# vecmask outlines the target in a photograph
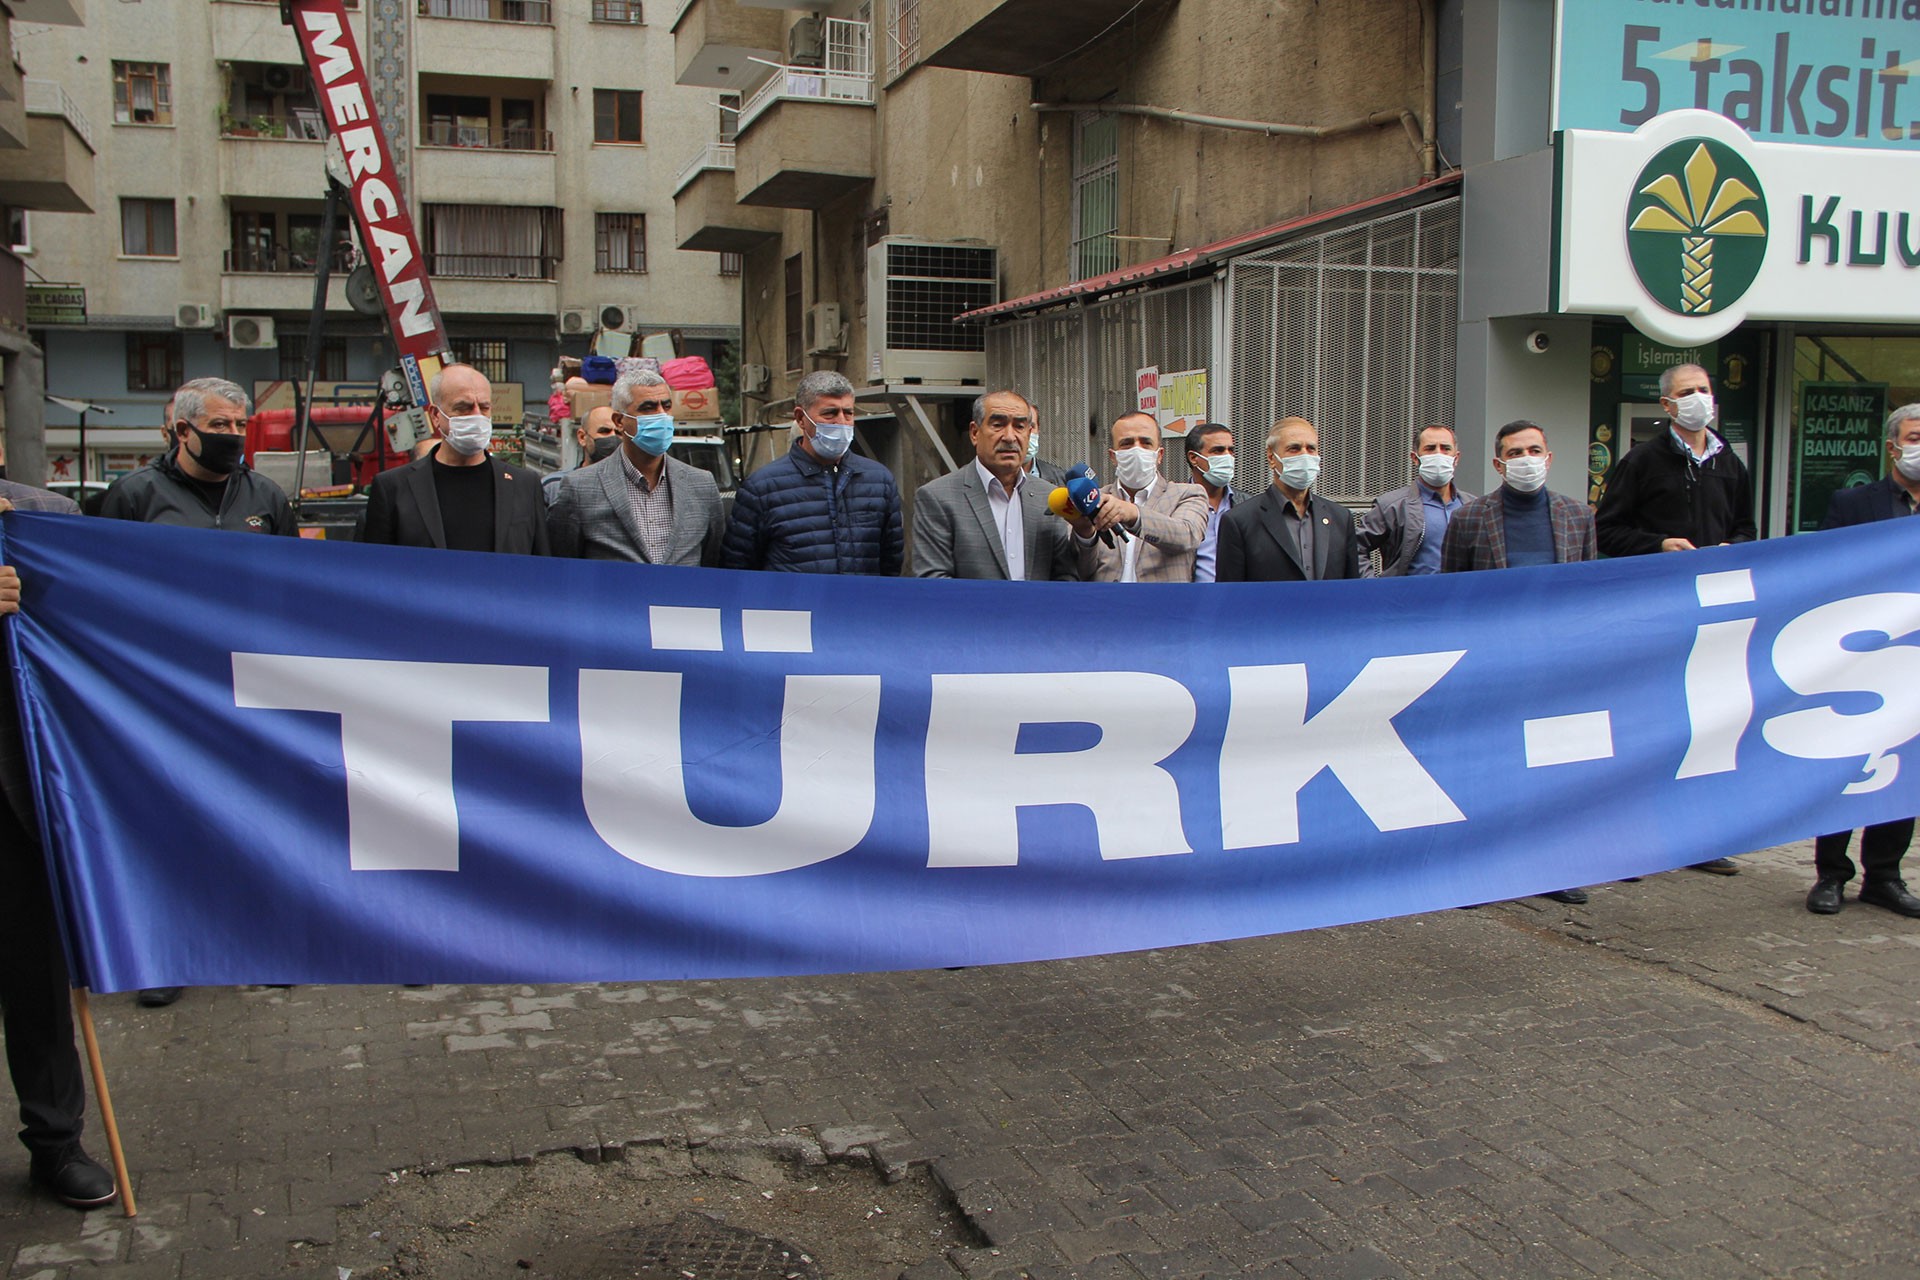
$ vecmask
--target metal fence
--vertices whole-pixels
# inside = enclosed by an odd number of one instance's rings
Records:
[[[1280,416],[1301,415],[1317,425],[1323,461],[1318,490],[1328,497],[1357,504],[1408,481],[1412,435],[1419,425],[1451,422],[1455,380],[1460,209],[1456,198],[1280,246],[1230,263],[1227,286],[1233,335],[1231,393],[1214,408],[1234,430],[1241,478],[1235,487],[1258,491],[1267,481],[1262,457],[1266,431]]]

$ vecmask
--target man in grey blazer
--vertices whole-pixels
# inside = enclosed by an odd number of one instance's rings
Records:
[[[1077,558],[1067,523],[1046,510],[1052,486],[1026,473],[1027,452],[1034,426],[1034,410],[1022,394],[1005,389],[976,398],[969,433],[977,455],[969,464],[920,488],[914,497],[912,567],[919,577],[1007,580],[1078,580]]]
[[[610,393],[615,428],[622,445],[603,460],[564,474],[551,494],[546,520],[551,554],[562,557],[621,560],[663,565],[718,566],[724,532],[724,513],[714,478],[705,470],[685,464],[667,454],[674,434],[670,388],[657,373],[645,372],[621,378]]]

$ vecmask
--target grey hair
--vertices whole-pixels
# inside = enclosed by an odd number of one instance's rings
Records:
[[[803,411],[823,398],[855,395],[855,387],[842,373],[830,370],[814,370],[800,379],[795,389],[795,402]]]
[[[251,415],[252,408],[250,397],[238,384],[224,378],[204,377],[188,381],[177,390],[172,400],[175,422],[196,420],[204,415],[208,398],[224,399],[241,405],[243,416]]]
[[[469,364],[456,362],[443,365],[428,381],[428,399],[431,404],[438,406],[442,380],[447,373],[457,369],[464,369],[474,373],[490,383],[475,367]]]
[[[654,387],[670,388],[664,377],[656,371],[643,370],[622,375],[614,384],[610,396],[611,406],[615,412],[625,414],[630,410],[639,389]]]
[[[1023,394],[1011,388],[1002,388],[986,392],[974,399],[972,407],[972,423],[985,423],[985,401],[995,395],[1010,395],[1018,398],[1032,411],[1034,407],[1032,401]]]
[[[1686,363],[1663,368],[1659,381],[1659,390],[1662,398],[1670,398],[1674,381],[1681,372],[1689,370],[1696,371],[1705,376],[1710,376],[1704,366],[1694,363]]]
[[[1920,401],[1895,408],[1886,420],[1886,440],[1891,441],[1896,440],[1902,427],[1906,422],[1920,417]]]

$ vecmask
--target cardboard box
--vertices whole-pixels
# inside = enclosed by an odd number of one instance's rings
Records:
[[[682,422],[718,422],[720,417],[718,391],[710,387],[685,391],[673,391],[675,420]],[[592,408],[611,405],[611,386],[597,386],[587,390],[567,392],[572,418],[577,421],[583,419]]]

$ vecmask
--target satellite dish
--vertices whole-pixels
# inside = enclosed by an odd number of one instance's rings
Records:
[[[363,262],[349,273],[344,286],[346,300],[351,309],[364,316],[377,317],[384,315],[385,308],[372,265]]]

